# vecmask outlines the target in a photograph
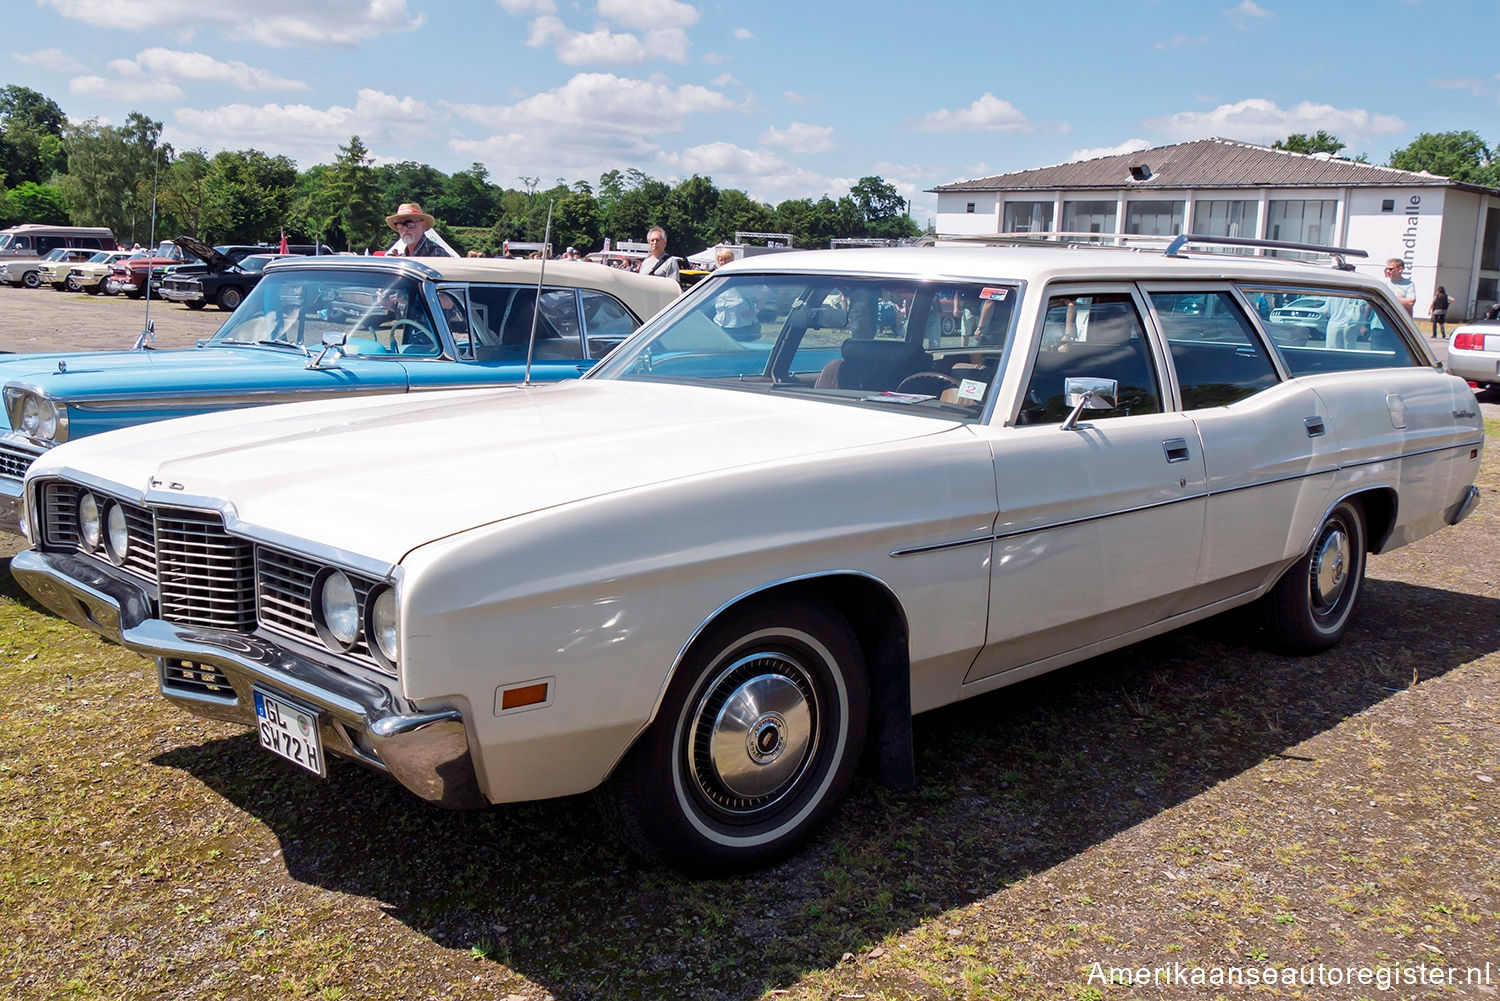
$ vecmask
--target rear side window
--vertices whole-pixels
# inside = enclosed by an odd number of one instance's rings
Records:
[[[1117,383],[1117,408],[1087,412],[1089,420],[1162,412],[1160,386],[1144,332],[1144,327],[1132,296],[1124,292],[1075,295],[1062,293],[1049,298],[1039,349],[1018,419],[1019,424],[1059,424],[1072,409],[1067,402],[1067,381],[1072,378],[1109,379]]]
[[[1376,368],[1413,367],[1422,364],[1383,305],[1356,292],[1319,292],[1315,295],[1276,291],[1246,291],[1252,302],[1258,294],[1280,304],[1272,307],[1264,320],[1268,334],[1289,371],[1294,375]]]
[[[600,358],[636,329],[638,321],[621,303],[609,295],[594,290],[581,290],[584,323],[589,357]]]
[[[1228,291],[1184,293],[1152,293],[1150,298],[1169,348],[1179,385],[1184,409],[1198,409],[1229,405],[1276,384],[1277,376],[1273,363],[1249,323]]]

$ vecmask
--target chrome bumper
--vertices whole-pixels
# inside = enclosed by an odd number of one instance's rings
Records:
[[[177,625],[152,617],[152,601],[144,587],[111,575],[82,557],[25,550],[11,559],[11,573],[26,591],[59,616],[141,653],[158,658],[160,689],[165,698],[197,715],[256,726],[252,687],[258,684],[320,711],[324,749],[389,773],[412,793],[434,804],[456,809],[485,805],[475,775],[462,714],[456,710],[421,713],[400,713],[393,693],[376,684],[331,670],[256,636],[229,631]]]
[[[1452,512],[1448,520],[1449,525],[1456,525],[1465,519],[1478,505],[1481,494],[1478,487],[1471,485],[1466,489],[1460,502]]]
[[[160,291],[160,298],[176,302],[197,302],[206,301],[202,291],[191,291],[179,290],[163,286]]]

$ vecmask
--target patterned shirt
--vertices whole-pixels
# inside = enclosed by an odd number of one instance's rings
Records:
[[[428,237],[424,231],[422,238],[408,249],[404,244],[390,252],[387,256],[425,257],[448,257],[456,256]]]

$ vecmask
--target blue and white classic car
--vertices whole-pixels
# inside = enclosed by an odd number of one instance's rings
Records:
[[[158,659],[161,694],[187,711],[255,726],[264,749],[320,776],[335,755],[384,771],[426,801],[464,807],[601,790],[610,826],[651,858],[694,873],[746,870],[786,856],[833,814],[863,757],[894,782],[912,776],[911,717],[1244,605],[1277,649],[1313,654],[1342,638],[1361,596],[1367,553],[1388,551],[1460,521],[1473,509],[1484,430],[1471,388],[1442,370],[1385,284],[1343,270],[1269,259],[1097,248],[937,249],[798,252],[731,263],[688,292],[579,381],[452,394],[315,401],[241,415],[209,414],[66,444],[36,460],[25,482],[30,549],[12,559],[12,574],[56,614]],[[1264,321],[1251,305],[1259,294],[1328,296],[1362,315],[1365,337],[1342,346]]]
[[[539,312],[535,309],[542,262],[440,258],[414,259],[323,256],[287,259],[267,266],[264,278],[214,336],[187,350],[7,355],[0,363],[0,385],[9,429],[0,437],[0,529],[16,531],[16,505],[25,471],[36,457],[58,443],[114,429],[197,413],[318,397],[447,389],[521,381],[526,372],[533,315],[537,327],[529,378],[541,382],[575,378],[681,292],[674,283],[581,263],[547,262]]]

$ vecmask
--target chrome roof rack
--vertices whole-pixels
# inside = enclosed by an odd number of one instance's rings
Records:
[[[1192,234],[1182,234],[1173,239],[1164,252],[1164,256],[1176,258],[1184,256],[1179,252],[1189,244],[1221,245],[1293,251],[1323,255],[1333,258],[1335,269],[1353,272],[1354,267],[1346,262],[1345,257],[1367,258],[1369,254],[1365,250],[1249,238]]]

